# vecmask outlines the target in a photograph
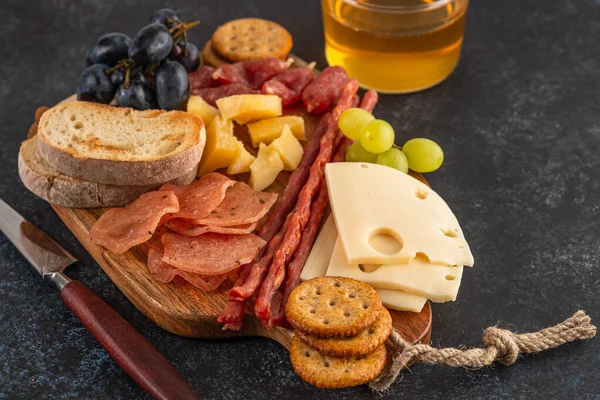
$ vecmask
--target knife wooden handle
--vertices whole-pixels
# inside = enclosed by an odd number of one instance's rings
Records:
[[[124,319],[85,285],[78,281],[71,281],[62,289],[60,296],[62,300],[92,335],[125,372],[147,393],[154,399],[168,400],[181,399],[200,399],[188,383],[157,349],[153,346]]]

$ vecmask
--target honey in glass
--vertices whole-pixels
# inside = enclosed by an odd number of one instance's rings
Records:
[[[438,84],[449,76],[455,68],[459,60],[464,28],[468,0],[322,0],[326,57],[329,65],[340,65],[364,87],[387,93],[408,93],[423,90]]]

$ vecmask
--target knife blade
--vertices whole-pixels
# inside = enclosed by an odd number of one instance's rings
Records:
[[[189,384],[169,362],[132,326],[107,304],[81,282],[72,280],[62,272],[65,268],[78,260],[55,241],[25,219],[0,198],[0,229],[41,276],[54,283],[59,290],[61,299],[92,335],[125,372],[152,397],[156,399],[200,399]]]

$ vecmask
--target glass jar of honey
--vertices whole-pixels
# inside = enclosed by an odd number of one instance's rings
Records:
[[[438,84],[449,76],[455,68],[459,60],[464,28],[468,0],[322,0],[322,9],[324,25],[326,58],[330,65],[338,65],[344,67],[349,75],[357,79],[362,87],[373,89],[385,93],[408,93],[423,90]]]

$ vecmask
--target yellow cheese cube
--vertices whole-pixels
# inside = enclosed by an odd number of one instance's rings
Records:
[[[261,191],[269,186],[274,182],[278,175],[283,169],[283,163],[278,153],[261,143],[257,157],[250,167],[251,176],[249,182],[251,188],[257,191]]]
[[[212,106],[205,101],[202,97],[193,95],[189,97],[186,110],[191,113],[195,114],[202,118],[206,127],[210,126],[215,116],[220,115],[218,109]]]
[[[247,124],[248,131],[252,142],[253,147],[257,147],[260,143],[264,143],[268,144],[279,137],[283,130],[284,126],[288,125],[291,131],[298,140],[306,140],[304,120],[301,116],[281,116],[283,117],[270,118]]]
[[[227,170],[227,173],[232,175],[251,171],[250,170],[250,166],[256,158],[246,150],[242,142],[238,140],[236,143],[236,149],[235,154]]]
[[[249,122],[272,117],[280,116],[282,113],[282,105],[281,98],[275,95],[245,94],[247,95],[238,95],[222,98],[216,101],[219,110],[224,118],[231,119],[240,124],[244,124]]]
[[[268,147],[272,149],[278,153],[284,165],[284,170],[291,171],[295,170],[302,159],[303,153],[303,148],[299,141],[293,134],[288,125],[285,125],[281,136],[272,142]]]
[[[231,120],[224,119],[222,116],[216,116],[208,128],[206,133],[207,138],[201,161],[199,167],[198,176],[202,176],[220,168],[228,167],[234,157],[236,149],[236,143],[237,139],[233,136],[233,124]]]

